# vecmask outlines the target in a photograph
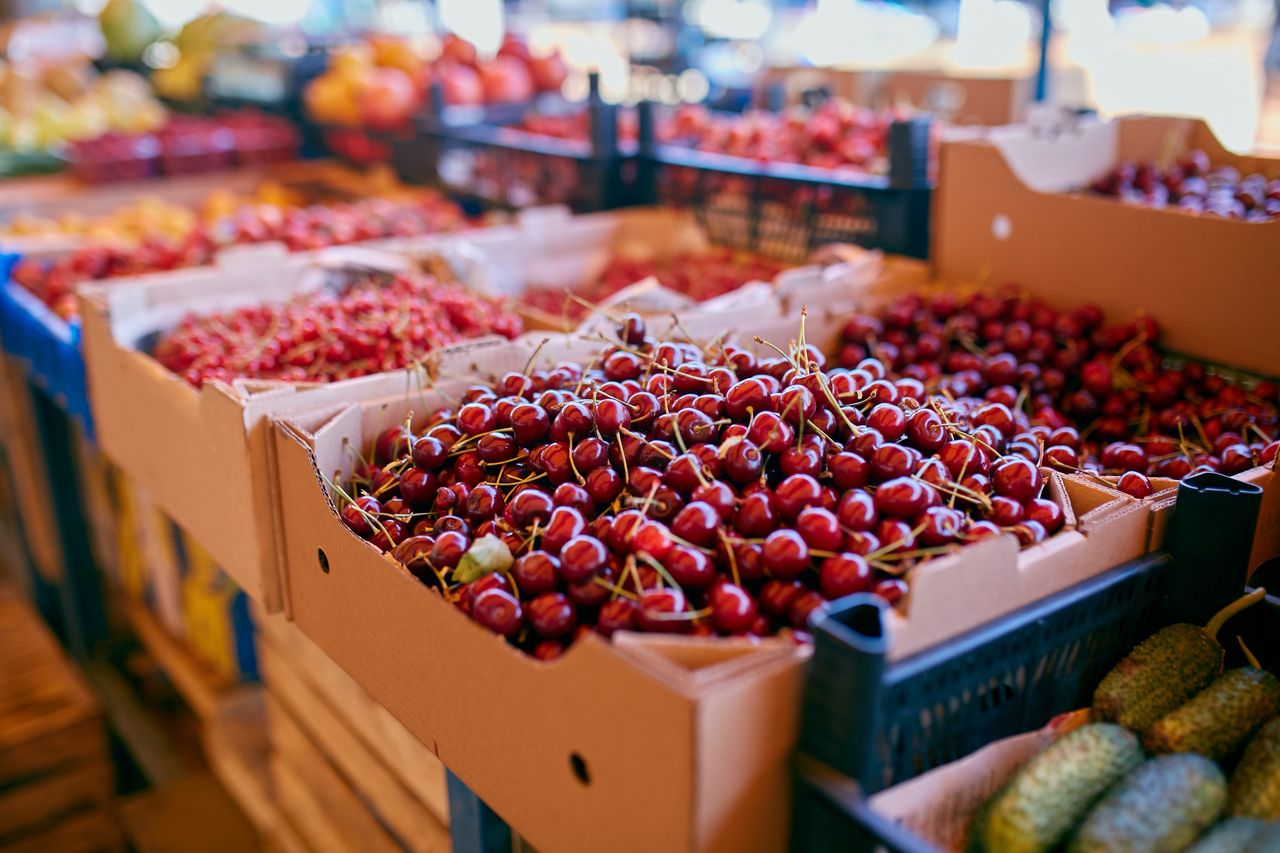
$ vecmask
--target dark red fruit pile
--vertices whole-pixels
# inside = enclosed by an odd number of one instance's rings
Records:
[[[1007,530],[1029,545],[1062,528],[1063,510],[1042,495],[1043,473],[1016,447],[1005,457],[990,449],[1001,427],[989,407],[925,398],[920,381],[887,381],[883,364],[869,358],[854,369],[825,367],[824,355],[809,345],[766,359],[732,346],[705,351],[689,344],[653,341],[638,315],[629,315],[619,327],[619,340],[588,370],[572,364],[503,377],[492,386],[472,386],[455,409],[438,411],[415,431],[407,425],[385,430],[340,501],[340,514],[350,529],[392,556],[478,621],[540,658],[552,658],[582,632],[610,635],[617,630],[759,636],[804,628],[808,615],[824,601],[867,590],[895,604],[907,593],[906,574],[916,561]]]
[[[999,452],[1018,453],[1053,469],[1119,475],[1119,488],[1139,498],[1153,493],[1148,475],[1177,479],[1205,470],[1233,475],[1275,459],[1278,442],[1277,385],[1268,381],[1247,382],[1220,374],[1195,361],[1172,364],[1159,349],[1160,328],[1149,315],[1124,324],[1107,324],[1096,305],[1061,312],[1008,288],[996,293],[979,293],[964,298],[949,291],[927,299],[913,294],[892,302],[874,315],[858,315],[847,322],[838,362],[850,367],[871,354],[886,364],[891,375],[920,381],[928,392],[959,398],[979,398],[986,404],[973,415],[977,423],[995,426],[986,439]]]
[[[596,280],[579,287],[539,286],[529,289],[523,298],[525,304],[552,314],[578,320],[588,313],[588,305],[599,303],[615,293],[650,276],[655,277],[664,286],[698,301],[704,301],[734,290],[749,281],[771,281],[785,268],[782,264],[759,256],[722,247],[699,252],[678,254],[667,259],[613,257]]]
[[[339,295],[308,296],[280,305],[262,305],[209,316],[189,316],[157,343],[153,354],[160,363],[196,387],[212,379],[258,378],[302,382],[326,382],[400,369],[419,362],[431,349],[491,333],[515,338],[522,330],[521,320],[500,301],[478,295],[457,284],[443,283],[432,277],[399,275],[383,277],[367,276],[350,285]]]
[[[1243,176],[1236,168],[1228,166],[1213,167],[1204,151],[1194,150],[1181,160],[1165,169],[1154,163],[1137,164],[1125,161],[1090,186],[1092,192],[1121,199],[1128,202],[1156,207],[1174,206],[1185,211],[1248,221],[1265,221],[1280,218],[1280,175],[1269,180],[1259,172]]]
[[[287,209],[266,205],[249,207],[231,217],[209,225],[198,226],[181,239],[151,238],[136,246],[85,246],[52,261],[26,257],[15,266],[12,279],[38,296],[61,317],[70,321],[77,313],[73,287],[84,282],[211,264],[216,252],[229,246],[276,241],[282,242],[292,251],[310,250],[383,238],[406,237],[454,230],[466,224],[462,210],[443,196],[432,194],[408,203],[379,199]]]

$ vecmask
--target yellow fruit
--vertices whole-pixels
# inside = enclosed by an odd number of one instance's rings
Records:
[[[354,126],[360,123],[360,112],[356,98],[355,89],[349,80],[337,75],[327,74],[317,78],[309,84],[304,96],[309,115],[316,120],[325,123]]]

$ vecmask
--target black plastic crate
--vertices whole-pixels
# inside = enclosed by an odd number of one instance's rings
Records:
[[[816,615],[813,629],[815,648],[804,697],[792,850],[803,852],[884,848],[915,853],[933,849],[869,810],[862,797],[963,757],[992,742],[1041,727],[1057,714],[1087,706],[1101,677],[1138,642],[1162,626],[1178,622],[1203,623],[1245,589],[1249,555],[1262,489],[1214,473],[1183,480],[1166,551],[1132,561],[926,652],[889,664],[883,631],[884,605],[872,596],[850,596]],[[1222,635],[1243,634],[1263,662],[1280,660],[1280,598],[1234,617]]]
[[[929,182],[930,120],[919,118],[895,122],[889,129],[889,172],[887,176],[859,175],[799,164],[764,163],[748,158],[695,150],[681,145],[658,143],[654,103],[644,102],[639,107],[638,171],[634,195],[639,201],[664,203],[690,208],[713,242],[784,259],[803,262],[815,248],[830,242],[846,242],[918,258],[928,257],[931,186]]]
[[[617,108],[600,97],[598,75],[592,73],[587,104],[589,138],[585,141],[559,139],[506,126],[520,120],[533,104],[517,104],[475,108],[445,108],[439,85],[433,85],[424,114],[418,120],[417,150],[402,152],[396,168],[432,182],[456,197],[472,199],[502,210],[561,203],[578,212],[598,212],[617,208],[633,202],[634,195],[627,175],[632,169],[631,158],[625,155],[617,139]]]

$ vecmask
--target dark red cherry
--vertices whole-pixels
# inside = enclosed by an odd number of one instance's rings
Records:
[[[722,583],[712,587],[708,600],[711,610],[711,620],[716,629],[725,634],[743,633],[749,630],[758,617],[757,603],[746,590],[732,583]]]
[[[925,408],[921,408],[912,413],[907,422],[906,433],[909,441],[920,450],[929,453],[935,451],[945,443],[947,435],[942,420],[935,411]]]
[[[516,559],[512,567],[512,573],[522,595],[530,597],[555,590],[559,580],[559,560],[544,551],[536,550],[523,555]]]
[[[526,488],[513,496],[508,505],[512,523],[520,527],[531,525],[535,520],[544,526],[549,519],[554,508],[552,497],[540,489],[534,488]]]
[[[851,553],[841,553],[824,560],[819,569],[819,587],[824,598],[832,600],[856,593],[869,591],[876,581],[864,557]]]
[[[889,403],[881,403],[872,408],[866,419],[866,426],[879,432],[885,440],[891,442],[896,441],[906,433],[907,427],[907,417],[899,406]]]
[[[795,521],[795,529],[812,549],[823,551],[834,551],[839,550],[843,537],[838,519],[831,511],[818,507],[809,507],[799,513]]]
[[[763,536],[777,528],[778,518],[773,501],[767,493],[755,492],[744,497],[739,505],[735,518],[735,527],[741,535],[754,537]]]
[[[936,491],[930,486],[912,477],[899,477],[881,484],[874,493],[874,503],[881,516],[906,519],[914,518],[936,502]]]
[[[563,594],[556,592],[546,592],[532,599],[526,607],[526,617],[533,630],[542,637],[553,639],[565,636],[572,632],[577,623],[575,606]]]
[[[872,496],[868,491],[848,491],[840,500],[837,510],[837,516],[843,528],[850,531],[869,531],[879,522],[879,512]]]
[[[682,545],[675,545],[670,550],[662,562],[674,581],[683,589],[702,589],[710,586],[716,575],[714,565],[709,557],[702,552]]]
[[[682,632],[688,629],[690,620],[681,616],[685,611],[686,605],[684,595],[678,589],[661,588],[657,589],[646,589],[640,596],[636,624],[641,630],[653,632]]]
[[[710,544],[715,538],[720,519],[719,513],[711,505],[698,501],[694,501],[685,505],[676,515],[671,524],[671,531],[678,537],[696,546],[704,546]]]
[[[433,471],[441,467],[446,460],[449,452],[445,444],[438,439],[428,435],[417,440],[413,445],[411,454],[414,465],[424,470]]]
[[[561,506],[554,509],[541,536],[540,547],[552,555],[558,555],[563,547],[568,541],[584,532],[586,524],[581,512],[571,507]]]
[[[1143,499],[1154,493],[1154,488],[1150,481],[1144,474],[1134,471],[1128,471],[1117,480],[1116,489],[1138,499]]]
[[[997,494],[1010,497],[1019,502],[1024,502],[1038,496],[1043,484],[1043,477],[1035,464],[1021,457],[1010,457],[999,463],[994,469],[992,475],[992,485]]]
[[[635,602],[625,598],[619,598],[604,602],[600,607],[596,625],[597,630],[606,637],[612,636],[618,630],[635,630],[638,608]]]
[[[476,596],[471,606],[471,615],[480,623],[494,632],[507,637],[514,636],[524,624],[524,613],[520,601],[508,591],[501,589],[487,589]]]
[[[800,576],[810,565],[809,546],[796,530],[782,529],[773,532],[766,538],[763,548],[763,557],[766,571],[775,578],[790,579]]]
[[[803,473],[786,477],[775,489],[775,504],[784,517],[794,519],[805,507],[821,505],[821,487],[816,479]]]
[[[560,567],[561,576],[569,583],[576,583],[588,580],[604,567],[609,557],[605,544],[595,537],[579,535],[569,539],[559,551]]]

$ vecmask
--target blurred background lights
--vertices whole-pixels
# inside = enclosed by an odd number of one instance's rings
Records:
[[[770,4],[765,0],[689,0],[685,7],[686,19],[700,27],[707,35],[717,38],[752,40],[761,38],[769,31],[772,15]]]
[[[922,51],[937,39],[938,25],[927,17],[901,6],[855,0],[818,0],[816,8],[799,22],[795,28],[794,45],[806,61],[816,66],[825,66],[845,63],[862,65],[889,62]]]
[[[955,64],[968,67],[998,67],[1019,64],[1026,61],[1034,27],[1030,7],[1013,0],[961,0],[956,41],[951,57]]]
[[[481,56],[493,56],[501,45],[504,32],[504,17],[502,0],[439,0],[437,10],[439,21],[443,28],[473,43]]]

